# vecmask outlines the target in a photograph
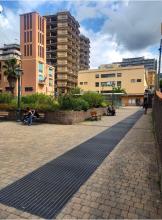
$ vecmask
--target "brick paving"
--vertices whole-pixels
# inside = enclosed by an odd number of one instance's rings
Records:
[[[95,219],[119,219],[123,218],[130,219],[162,219],[162,202],[159,189],[158,180],[158,174],[155,143],[152,130],[151,117],[151,112],[147,115],[144,115],[127,134],[125,137],[116,147],[96,171],[80,189],[64,208],[57,217],[59,219],[76,219],[80,218]]]
[[[144,115],[124,138],[96,171],[89,179],[79,190],[67,204],[56,218],[80,218],[84,219],[95,218],[158,218],[162,217],[162,213],[160,213],[161,202],[158,185],[157,167],[155,153],[155,145],[151,128],[150,116]],[[103,117],[102,121],[92,122],[85,122],[74,125],[50,125],[46,124],[38,125],[34,125],[30,127],[17,124],[13,122],[1,122],[0,125],[0,180],[0,189],[15,181],[37,168],[41,166],[79,144],[92,137],[128,116],[136,111],[136,108],[124,108],[119,110],[117,116],[113,117]],[[0,203],[0,219],[4,219],[25,218],[30,219],[39,217],[21,211],[14,208],[5,206]]]

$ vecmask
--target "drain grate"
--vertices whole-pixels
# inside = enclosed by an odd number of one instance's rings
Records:
[[[97,168],[124,136],[140,117],[143,113],[139,111],[134,114],[99,134],[76,147],[50,162],[41,167],[12,184],[6,187],[0,191],[0,202],[6,205],[11,206],[16,208],[44,218],[50,219],[55,217],[67,202],[74,194],[80,187],[90,176]]]

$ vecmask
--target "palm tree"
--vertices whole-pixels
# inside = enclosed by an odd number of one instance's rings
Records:
[[[9,85],[10,91],[12,94],[13,96],[14,94],[14,90],[16,86],[17,76],[18,78],[16,71],[17,68],[19,68],[19,66],[17,62],[17,59],[15,58],[13,58],[5,61],[5,65],[2,66],[2,67],[4,70],[4,75],[8,77],[7,78]]]
[[[120,87],[113,87],[113,93],[122,93],[126,94],[126,93],[125,89],[123,89]]]

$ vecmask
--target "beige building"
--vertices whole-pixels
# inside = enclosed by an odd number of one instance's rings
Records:
[[[55,79],[56,89],[57,94],[63,93],[63,94],[67,92],[72,88],[73,88],[77,85],[77,81],[79,66],[79,44],[80,40],[79,35],[80,31],[79,30],[79,24],[72,15],[67,11],[63,11],[65,12],[60,12],[54,15],[44,16],[47,20],[47,63],[54,66],[56,69]]]
[[[10,90],[7,78],[4,74],[3,64],[4,65],[5,65],[5,61],[8,60],[13,59],[13,58],[17,59],[18,64],[19,63],[21,58],[20,47],[18,44],[3,44],[5,45],[1,48],[0,49],[0,92],[9,92]],[[17,93],[17,84],[14,90],[14,91],[15,96]]]
[[[106,95],[111,95],[112,93],[113,86],[116,87],[120,87],[125,90],[127,94],[125,94],[121,95],[122,99],[122,104],[125,105],[136,105],[136,103],[142,102],[145,89],[148,88],[146,77],[147,77],[147,71],[149,71],[143,67],[145,66],[136,66],[132,67],[114,67],[106,69],[93,69],[85,71],[79,71],[78,78],[78,85],[84,92],[91,91],[105,94]]]
[[[37,12],[31,12],[33,13],[22,14],[20,17],[20,49],[22,56],[22,67],[23,71],[22,80],[22,95],[26,95],[34,93],[42,93],[50,95],[54,95],[54,67],[46,64],[46,20],[45,18],[40,16]]]

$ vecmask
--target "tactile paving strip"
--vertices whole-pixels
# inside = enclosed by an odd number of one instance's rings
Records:
[[[132,115],[108,129],[104,131],[92,138],[70,150],[59,157],[39,168],[21,179],[6,187],[0,191],[0,202],[3,204],[14,207],[16,208],[44,218],[49,219],[54,218],[68,201],[80,187],[90,176],[97,168],[119,142],[136,122],[143,113],[139,111]]]

